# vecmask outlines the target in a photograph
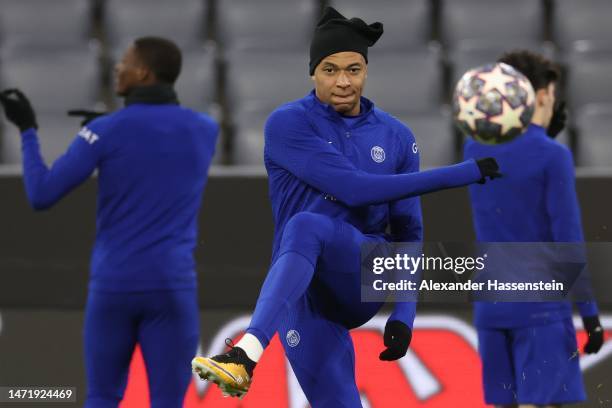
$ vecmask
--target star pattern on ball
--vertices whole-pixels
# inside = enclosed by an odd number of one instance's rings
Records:
[[[486,118],[486,114],[477,109],[476,106],[478,101],[478,97],[473,97],[468,100],[467,100],[462,97],[458,98],[459,108],[459,113],[457,117],[458,120],[467,122],[470,129],[476,129],[476,120]]]
[[[504,136],[510,130],[514,127],[513,124],[521,123],[520,118],[525,108],[522,104],[516,108],[514,108],[503,98],[502,105],[502,110],[501,114],[493,116],[489,119],[490,122],[498,124],[501,126],[501,136]]]
[[[494,89],[498,89],[503,95],[507,83],[517,80],[512,76],[507,74],[503,71],[499,65],[496,65],[492,71],[488,72],[481,73],[477,76],[484,81],[484,86],[480,93],[485,94]]]
[[[525,89],[527,94],[526,103],[528,105],[532,105],[535,101],[535,95],[532,88],[531,84],[527,79],[519,78],[519,83],[521,87]]]

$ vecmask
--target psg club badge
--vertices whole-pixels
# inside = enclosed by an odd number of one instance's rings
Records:
[[[382,163],[385,159],[385,152],[383,148],[379,146],[373,146],[371,150],[371,156],[373,160],[377,163]]]

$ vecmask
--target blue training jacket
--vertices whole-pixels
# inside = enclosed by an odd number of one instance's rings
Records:
[[[469,187],[476,236],[479,242],[583,242],[583,237],[579,208],[575,187],[575,174],[571,152],[564,146],[546,135],[544,128],[531,124],[523,135],[510,142],[494,146],[480,144],[470,139],[464,145],[464,157],[477,159],[485,157],[495,157],[504,176],[485,186],[473,185]],[[508,328],[538,325],[571,317],[571,304],[567,302],[529,302],[499,303],[474,302],[475,324],[480,327]],[[579,302],[578,306],[582,316],[590,316],[598,314],[595,302]]]
[[[422,221],[419,195],[430,191],[464,185],[479,180],[481,176],[477,165],[473,160],[449,167],[417,173],[419,168],[419,155],[414,136],[408,128],[390,115],[378,109],[366,98],[361,98],[361,112],[359,116],[348,121],[330,106],[320,102],[313,91],[304,98],[282,105],[271,114],[265,125],[265,140],[264,159],[269,178],[269,192],[275,223],[273,254],[275,260],[285,225],[293,215],[305,211],[322,214],[348,222],[365,234],[385,235],[386,226],[390,225],[394,241],[420,241],[422,237]],[[397,303],[392,319],[400,320],[412,327],[414,312],[414,303]]]
[[[90,289],[102,291],[141,291],[192,288],[196,287],[195,263],[193,257],[197,234],[197,217],[218,133],[218,126],[210,117],[175,104],[153,104],[137,103],[92,121],[80,131],[66,152],[48,169],[41,156],[36,130],[30,128],[22,133],[23,167],[24,182],[29,203],[37,210],[49,208],[98,169],[98,183],[96,237],[91,260]]]

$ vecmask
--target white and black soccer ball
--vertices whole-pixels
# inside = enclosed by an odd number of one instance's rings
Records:
[[[535,94],[532,86],[527,78],[511,66],[503,63],[485,65],[471,70],[464,74],[456,86],[453,98],[453,112],[456,125],[464,134],[473,138],[478,142],[486,144],[499,144],[507,142],[522,134],[530,122],[534,112],[535,102]]]

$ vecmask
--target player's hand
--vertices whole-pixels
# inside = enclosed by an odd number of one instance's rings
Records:
[[[383,361],[394,361],[404,356],[408,349],[412,336],[412,331],[409,326],[398,320],[393,320],[391,321],[387,321],[384,334],[384,344],[387,348],[381,352],[379,358]]]
[[[18,127],[21,132],[31,128],[38,128],[34,111],[27,97],[18,89],[8,89],[0,92],[0,102],[4,109],[7,119]]]
[[[557,104],[555,108],[549,125],[547,131],[548,136],[552,138],[556,138],[557,136],[565,127],[567,119],[567,114],[566,105],[565,101],[562,101]]]
[[[482,179],[477,182],[483,185],[486,181],[487,177],[491,180],[502,177],[502,175],[499,171],[499,166],[494,158],[483,158],[485,159],[480,159],[476,161],[482,176]]]
[[[595,314],[595,316],[582,317],[584,327],[588,335],[588,339],[583,349],[586,354],[594,354],[598,352],[601,348],[604,342],[604,332],[599,320],[599,316]]]
[[[86,125],[93,120],[99,117],[107,114],[107,112],[100,112],[88,110],[76,109],[78,110],[69,110],[67,113],[68,116],[78,117],[82,117],[81,126],[85,126]]]

